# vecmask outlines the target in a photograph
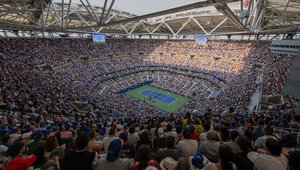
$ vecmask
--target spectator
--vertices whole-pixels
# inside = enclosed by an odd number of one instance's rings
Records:
[[[152,149],[152,141],[150,139],[149,132],[147,130],[143,130],[140,135],[140,137],[138,141],[137,142],[136,148],[138,151],[138,148],[142,145],[147,145],[151,148],[149,149]]]
[[[184,139],[180,141],[179,141],[178,145],[178,149],[181,157],[187,157],[195,155],[197,151],[198,145],[197,141],[192,139],[191,138],[191,133],[190,128],[186,127],[183,130],[183,135]]]
[[[231,161],[233,161],[233,157],[234,155],[230,147],[225,145],[221,145],[223,146],[220,146],[219,150],[220,164],[216,164],[211,162],[205,165],[206,166],[202,169],[205,170],[219,169],[226,170],[233,170],[237,169],[235,164]]]
[[[157,161],[151,160],[151,147],[150,149],[149,145],[142,144],[139,148],[136,155],[136,159],[134,159],[138,162],[130,169],[133,170],[141,170],[145,169],[149,166],[153,166],[159,170],[163,170],[162,169],[158,163]]]
[[[109,143],[115,139],[117,139],[117,137],[115,135],[115,128],[112,127],[111,129],[110,127],[109,134],[106,138],[105,136],[103,140],[104,151],[107,152],[109,144]]]
[[[200,134],[200,142],[208,140],[207,139],[207,133],[210,129],[210,125],[211,127],[210,122],[206,122],[203,124],[204,132]]]
[[[207,141],[204,141],[200,143],[200,152],[201,154],[206,156],[208,160],[214,163],[218,162],[219,158],[219,154],[218,156],[220,144],[218,141],[219,140],[218,137],[217,133],[214,131],[209,131],[207,135]]]
[[[265,150],[259,149],[258,148],[257,152],[249,152],[247,155],[250,161],[251,160],[254,164],[255,168],[258,170],[275,170],[273,169],[280,170],[286,170],[288,167],[288,161],[286,157],[282,154],[282,148],[279,142],[275,139],[271,138],[267,138],[265,141]]]
[[[156,155],[156,159],[158,162],[162,162],[160,161],[167,157],[171,157],[172,158],[176,161],[179,159],[180,153],[178,150],[174,149],[175,142],[175,138],[172,136],[168,136],[166,139],[166,147],[157,151]]]
[[[156,135],[156,136],[153,140],[154,151],[156,152],[161,148],[165,148],[166,144],[166,141],[164,132],[163,128],[158,128]]]
[[[123,140],[124,144],[123,146],[122,153],[121,157],[124,158],[134,158],[134,157],[136,153],[136,152],[135,148],[133,144],[128,144],[127,141],[128,141],[127,138],[127,133],[123,132],[119,135],[119,138]]]
[[[129,129],[128,140],[128,144],[136,145],[137,141],[138,141],[138,137],[135,133],[135,127],[131,126]]]
[[[238,150],[237,146],[236,141],[239,135],[240,134],[236,131],[231,131],[229,135],[230,139],[228,142],[224,142],[224,145],[226,145],[230,147],[232,149],[233,153],[237,153],[238,151]]]
[[[126,158],[120,158],[121,152],[122,152],[123,142],[121,139],[116,139],[109,143],[108,152],[106,156],[106,158],[102,158],[98,161],[95,169],[98,170],[114,169],[119,170],[129,170],[131,166],[131,162],[130,159]]]
[[[177,162],[177,164],[175,170],[190,170],[190,165],[189,160],[185,157],[181,157]]]
[[[235,152],[233,161],[237,167],[237,170],[253,170],[253,166],[254,166],[252,162],[248,159],[247,154],[250,152],[252,145],[250,140],[247,136],[243,135],[242,135],[238,137],[237,141],[238,153],[236,153]]]
[[[92,152],[88,151],[89,137],[85,134],[78,134],[78,135],[75,141],[75,150],[69,150],[69,151],[65,153],[64,160],[63,158],[62,170],[66,170],[70,169],[75,170],[81,170],[83,169],[92,170],[95,165],[97,161],[97,157],[98,157],[96,152]]]
[[[255,149],[263,148],[265,143],[266,139],[271,138],[277,140],[276,137],[273,136],[274,131],[272,127],[268,126],[266,126],[263,130],[263,134],[265,135],[256,139],[258,140],[256,140],[254,145]]]

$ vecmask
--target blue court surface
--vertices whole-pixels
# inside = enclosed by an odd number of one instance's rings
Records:
[[[142,95],[148,97],[150,97],[155,100],[165,104],[167,105],[171,103],[175,100],[178,98],[176,98],[171,96],[155,91],[154,91],[150,89],[146,90],[142,92],[139,93]]]

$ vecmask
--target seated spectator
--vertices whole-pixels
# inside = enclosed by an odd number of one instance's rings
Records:
[[[238,132],[240,135],[244,135],[243,129],[242,131],[239,127],[239,124],[237,122],[233,121],[230,123],[231,129],[228,130],[229,132],[234,131]]]
[[[45,151],[44,156],[47,158],[51,159],[56,156],[60,157],[59,158],[59,162],[61,165],[64,157],[64,155],[65,151],[63,147],[59,147],[58,144],[57,138],[55,136],[52,136],[48,137],[45,143]]]
[[[194,155],[192,158],[192,155],[189,159],[191,170],[199,170],[203,168],[208,162],[209,164],[209,161],[205,156],[200,154],[201,153],[198,153]]]
[[[268,126],[267,126],[263,129],[263,133],[264,135],[256,139],[258,140],[255,141],[254,148],[256,149],[263,148],[265,143],[266,139],[271,138],[277,140],[276,137],[273,136],[274,131],[272,127]]]
[[[123,141],[120,139],[116,139],[111,142],[110,143],[108,149],[108,153],[107,153],[105,158],[103,158],[99,159],[96,165],[96,170],[105,170],[109,169],[124,170],[129,170],[131,166],[131,162],[130,159],[126,158],[120,158],[121,152],[122,154]]]
[[[159,170],[163,170],[162,169],[157,161],[151,160],[151,149],[149,145],[142,144],[139,148],[136,155],[136,159],[135,160],[137,161],[136,164],[131,167],[131,170],[141,170],[145,169],[149,166],[153,166]]]
[[[204,132],[200,134],[200,142],[208,140],[207,139],[207,133],[210,129],[210,125],[211,127],[210,122],[206,122],[203,124]]]
[[[176,167],[177,161],[170,157],[168,157],[164,158],[160,163],[160,167],[164,170],[167,170],[172,169],[172,170]]]
[[[219,158],[218,154],[219,152],[220,142],[219,144],[218,139],[219,141],[217,133],[214,131],[209,131],[207,135],[207,141],[204,141],[200,143],[200,153],[206,156],[208,160],[214,163],[218,162]]]
[[[131,126],[129,129],[128,140],[128,144],[131,144],[136,145],[137,142],[139,138],[138,135],[135,134],[135,127]]]
[[[96,138],[96,132],[93,130],[88,133],[89,137],[89,145],[94,151],[98,151],[99,154],[100,151],[103,147],[103,142],[101,141],[97,141]]]
[[[180,141],[179,141],[178,145],[178,149],[181,157],[187,157],[195,155],[197,152],[198,144],[196,140],[192,139],[191,138],[191,132],[189,127],[185,127],[183,130],[183,135],[184,139]]]
[[[236,152],[237,154],[238,150],[236,143],[237,138],[239,135],[240,134],[236,131],[231,131],[233,132],[230,132],[229,136],[230,140],[228,142],[224,142],[223,146],[224,145],[226,145],[230,147],[235,154]]]
[[[68,127],[63,131],[61,133],[61,138],[63,139],[67,139],[73,136],[72,135],[71,129],[72,128]]]
[[[111,127],[109,131],[109,135],[105,137],[104,136],[103,142],[104,150],[106,153],[110,142],[114,140],[114,139],[118,139],[117,138],[115,135],[115,128]]]
[[[123,140],[124,144],[123,145],[122,153],[121,157],[124,158],[134,158],[136,152],[135,148],[133,144],[128,144],[127,141],[128,141],[127,137],[127,133],[123,132],[119,135],[119,138]]]
[[[13,143],[21,137],[21,132],[20,128],[15,128],[17,129],[14,129],[12,134],[10,134],[11,139],[11,143]]]
[[[162,162],[160,161],[167,157],[171,157],[172,158],[176,161],[178,160],[180,156],[180,152],[178,150],[174,149],[175,139],[173,136],[168,136],[166,139],[166,147],[157,151],[156,155],[156,159],[158,162]]]
[[[211,162],[207,163],[203,169],[201,170],[220,170],[218,169],[225,170],[235,170],[237,169],[235,164],[231,161],[233,161],[233,157],[234,155],[230,147],[225,145],[221,145],[223,146],[220,146],[219,151],[220,163],[216,164]]]
[[[265,141],[265,150],[261,149],[258,149],[257,152],[249,152],[247,155],[250,161],[251,160],[254,164],[255,168],[258,170],[275,170],[273,169],[280,170],[286,170],[288,167],[288,161],[286,157],[282,154],[282,147],[279,142],[275,139],[271,138],[267,138]]]
[[[36,149],[40,147],[44,147],[45,143],[44,139],[43,141],[44,135],[40,129],[39,131],[37,131],[34,135],[34,139],[33,141],[28,143],[25,148],[26,153],[29,155],[34,153]]]
[[[147,145],[151,148],[149,149],[152,149],[152,141],[150,140],[150,136],[148,131],[147,130],[143,130],[141,134],[140,135],[139,140],[137,142],[136,149],[138,150],[141,145]]]
[[[189,160],[185,157],[181,157],[177,162],[177,164],[174,170],[190,170],[190,165]]]
[[[177,133],[172,130],[172,127],[169,123],[167,126],[167,132],[165,133],[165,137],[171,136],[176,137],[177,135]]]
[[[6,152],[6,155],[7,157],[3,164],[3,167],[7,166],[5,165],[7,164],[12,160],[19,157],[22,157],[24,151],[25,151],[24,147],[24,143],[19,141],[17,141],[11,145]]]
[[[83,169],[92,170],[95,165],[97,162],[97,157],[98,157],[96,152],[92,152],[88,151],[89,137],[85,134],[81,134],[83,133],[79,134],[78,135],[75,141],[75,150],[72,149],[66,152],[64,157],[62,166],[62,170],[70,170],[68,169],[77,170],[81,170]]]
[[[33,155],[30,155],[24,158],[22,157],[15,158],[13,159],[7,164],[6,165],[3,170],[25,170],[36,161],[36,156],[32,154]]]
[[[166,141],[163,128],[158,128],[158,129],[155,136],[156,136],[153,140],[154,151],[156,152],[161,148],[165,148],[166,145]]]
[[[237,170],[253,170],[253,166],[254,166],[252,162],[248,159],[247,155],[251,149],[252,145],[250,140],[247,136],[243,135],[240,135],[237,140],[237,144],[238,152],[234,154],[234,158],[233,161],[237,167]]]

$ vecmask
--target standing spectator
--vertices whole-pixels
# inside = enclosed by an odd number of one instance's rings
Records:
[[[198,134],[195,133],[195,127],[192,125],[189,126],[189,127],[191,131],[191,138],[197,141],[198,142],[200,142],[200,138]]]
[[[62,170],[70,170],[68,169],[76,170],[80,170],[84,169],[88,170],[92,170],[97,161],[97,153],[88,151],[88,149],[89,137],[85,134],[78,134],[78,135],[75,141],[75,150],[70,150],[66,152],[64,157],[62,166]]]
[[[191,139],[191,133],[190,128],[186,127],[183,130],[183,135],[184,139],[180,141],[179,141],[178,145],[178,149],[180,152],[181,157],[187,157],[195,155],[197,152],[198,144],[196,140]]]

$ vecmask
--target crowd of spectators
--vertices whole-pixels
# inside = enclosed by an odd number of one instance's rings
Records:
[[[30,168],[46,170],[55,169],[69,170],[76,169],[165,169],[188,170],[245,169],[272,170],[299,169],[299,152],[296,147],[299,142],[299,119],[292,109],[288,112],[247,113],[246,109],[250,98],[255,89],[256,72],[222,62],[187,59],[167,56],[147,57],[139,56],[80,63],[59,71],[45,74],[35,69],[35,65],[43,64],[60,65],[65,63],[65,59],[88,55],[97,58],[109,53],[122,54],[143,51],[147,53],[172,52],[183,55],[199,52],[209,58],[223,55],[230,59],[234,59],[243,64],[253,64],[255,55],[249,55],[247,51],[257,48],[256,53],[259,57],[259,62],[277,71],[267,73],[265,78],[276,78],[275,84],[267,87],[264,93],[279,94],[292,62],[292,58],[281,56],[272,57],[267,51],[260,48],[266,42],[239,42],[209,41],[208,46],[200,46],[191,41],[141,40],[112,40],[101,48],[88,40],[74,39],[1,39],[1,43],[0,78],[1,96],[5,104],[0,107],[0,163],[3,170]],[[166,113],[141,101],[117,92],[121,90],[149,80],[153,81],[154,86],[192,97],[192,100],[173,114]],[[228,84],[215,78],[220,87],[214,87],[206,80],[192,78],[182,73],[210,77],[207,72],[227,80]],[[68,102],[79,100],[93,105],[90,113],[79,113]],[[159,71],[150,70],[142,71],[143,68],[134,68],[135,73],[121,76],[124,73],[130,73],[129,68],[145,64],[162,64],[168,66]],[[295,99],[285,96],[286,102],[284,108],[298,104]],[[206,97],[218,90],[222,91],[216,99],[209,101]],[[175,66],[178,74],[167,74],[173,69],[169,66]]]

